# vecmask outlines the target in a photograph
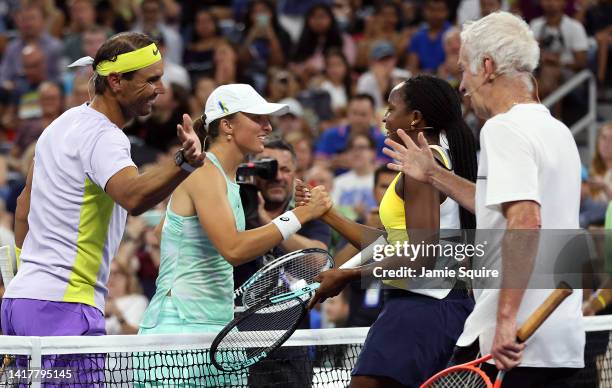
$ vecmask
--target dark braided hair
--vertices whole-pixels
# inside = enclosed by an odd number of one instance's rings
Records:
[[[403,82],[400,91],[407,108],[420,111],[427,125],[434,128],[429,133],[436,135],[445,130],[449,145],[453,169],[456,174],[472,182],[476,182],[477,169],[476,146],[473,134],[463,119],[460,101],[456,91],[445,80],[429,75],[420,75]],[[475,229],[476,223],[474,215],[460,206],[460,220],[462,229]]]

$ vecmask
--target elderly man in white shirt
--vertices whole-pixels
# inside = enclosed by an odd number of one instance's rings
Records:
[[[487,364],[482,368],[494,378],[498,369],[507,371],[503,387],[565,387],[567,378],[583,367],[584,337],[581,308],[582,292],[578,289],[556,310],[525,346],[516,341],[516,330],[548,295],[551,290],[539,289],[530,270],[548,265],[547,245],[542,243],[542,237],[551,235],[539,231],[547,229],[578,229],[580,186],[580,161],[576,145],[568,128],[552,116],[546,107],[534,100],[533,72],[539,63],[539,46],[527,24],[516,16],[502,11],[465,25],[461,34],[462,44],[459,63],[464,72],[460,88],[468,96],[477,115],[487,120],[480,134],[481,149],[477,182],[473,184],[445,170],[435,163],[424,137],[420,135],[418,147],[402,130],[400,135],[406,146],[386,140],[393,150],[385,149],[386,154],[397,161],[388,166],[421,181],[428,182],[476,214],[478,234],[485,233],[490,237],[484,262],[491,268],[503,268],[501,285],[474,290],[476,306],[464,325],[464,332],[458,341],[458,356],[470,349],[493,355],[496,368]]]

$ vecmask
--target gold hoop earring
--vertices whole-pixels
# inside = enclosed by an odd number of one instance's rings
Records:
[[[414,130],[415,128],[416,123],[417,125],[417,121],[415,120],[410,123],[410,128]]]

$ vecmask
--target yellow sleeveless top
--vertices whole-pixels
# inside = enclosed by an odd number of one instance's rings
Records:
[[[391,244],[398,242],[408,241],[408,236],[406,228],[404,201],[396,192],[395,187],[402,173],[398,173],[386,190],[379,207],[379,214],[381,221],[387,232],[387,241]],[[446,151],[443,147],[436,145],[430,145],[431,150],[433,151],[434,157],[448,169],[452,169],[450,158]],[[409,289],[406,279],[398,279],[396,280],[384,280],[383,283],[397,288]],[[416,291],[418,293],[424,293],[426,292]]]
[[[399,172],[387,189],[383,197],[379,207],[379,213],[381,221],[388,233],[394,230],[402,230],[405,232],[406,226],[405,217],[404,202],[402,198],[398,196],[395,189],[397,182],[401,175]],[[450,158],[445,149],[437,145],[430,145],[435,158],[448,169],[452,169]],[[404,239],[392,241],[392,238],[388,238],[388,242],[392,243],[396,241],[403,241]]]

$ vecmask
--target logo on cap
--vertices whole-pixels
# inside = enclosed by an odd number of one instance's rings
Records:
[[[156,56],[158,55],[159,51],[159,49],[153,49],[153,55]]]
[[[226,113],[230,110],[222,103],[224,102],[219,101],[218,104],[221,109],[224,113]]]

